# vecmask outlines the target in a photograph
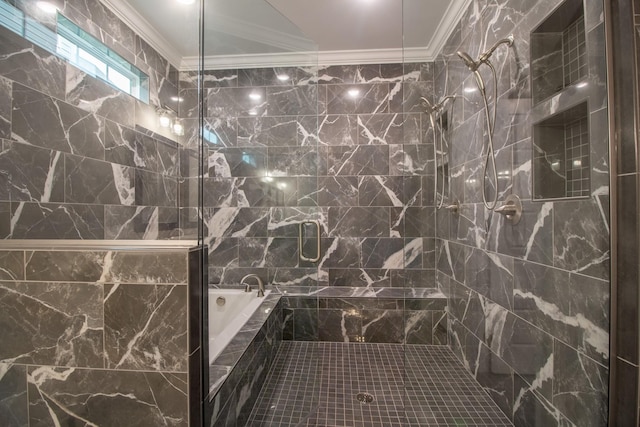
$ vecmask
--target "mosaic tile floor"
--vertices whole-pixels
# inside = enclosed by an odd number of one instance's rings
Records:
[[[396,344],[352,344],[284,341],[246,426],[330,426],[369,427],[410,426],[508,426],[512,425],[475,380],[464,369],[447,347],[408,345],[406,357],[406,388],[405,383],[405,358],[403,346]],[[370,393],[374,398],[373,403],[361,404],[355,396],[360,392]]]

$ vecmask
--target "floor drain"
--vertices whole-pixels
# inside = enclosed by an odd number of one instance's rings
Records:
[[[361,392],[356,395],[358,401],[363,404],[367,404],[373,402],[374,398],[373,395],[369,394],[370,393]]]

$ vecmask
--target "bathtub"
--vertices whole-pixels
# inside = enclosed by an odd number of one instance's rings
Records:
[[[210,289],[208,292],[209,353],[210,365],[250,318],[255,311],[262,303],[266,297],[270,294],[271,290],[265,290],[265,297],[257,297],[257,290],[249,292],[239,289]],[[224,299],[224,304],[220,305],[217,302],[219,297]]]

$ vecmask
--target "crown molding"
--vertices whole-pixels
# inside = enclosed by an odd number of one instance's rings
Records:
[[[178,50],[168,41],[135,9],[125,0],[99,0],[146,42],[173,65],[178,68],[182,61],[182,56]]]
[[[452,0],[437,28],[428,44],[426,55],[434,60],[444,47],[445,44],[453,32],[456,26],[468,8],[472,1],[473,0]]]
[[[410,48],[328,51],[305,51],[311,43],[308,39],[297,37],[272,29],[248,23],[244,21],[227,17],[216,22],[217,30],[245,39],[263,43],[290,51],[283,53],[224,55],[212,55],[204,58],[204,69],[223,69],[331,65],[367,64],[409,62],[426,62],[435,60],[472,0],[452,0],[449,5],[433,36],[426,47]],[[198,70],[199,61],[198,57],[184,57],[147,21],[125,0],[100,0],[150,45],[181,71]]]

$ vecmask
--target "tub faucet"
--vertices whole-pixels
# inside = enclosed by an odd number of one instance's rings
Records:
[[[245,285],[245,292],[247,288],[250,290],[249,284],[244,282],[249,278],[253,278],[257,281],[258,287],[258,292],[257,296],[260,297],[264,297],[264,293],[265,289],[264,284],[260,277],[258,275],[254,274],[248,274],[242,278],[240,283],[241,285]]]

